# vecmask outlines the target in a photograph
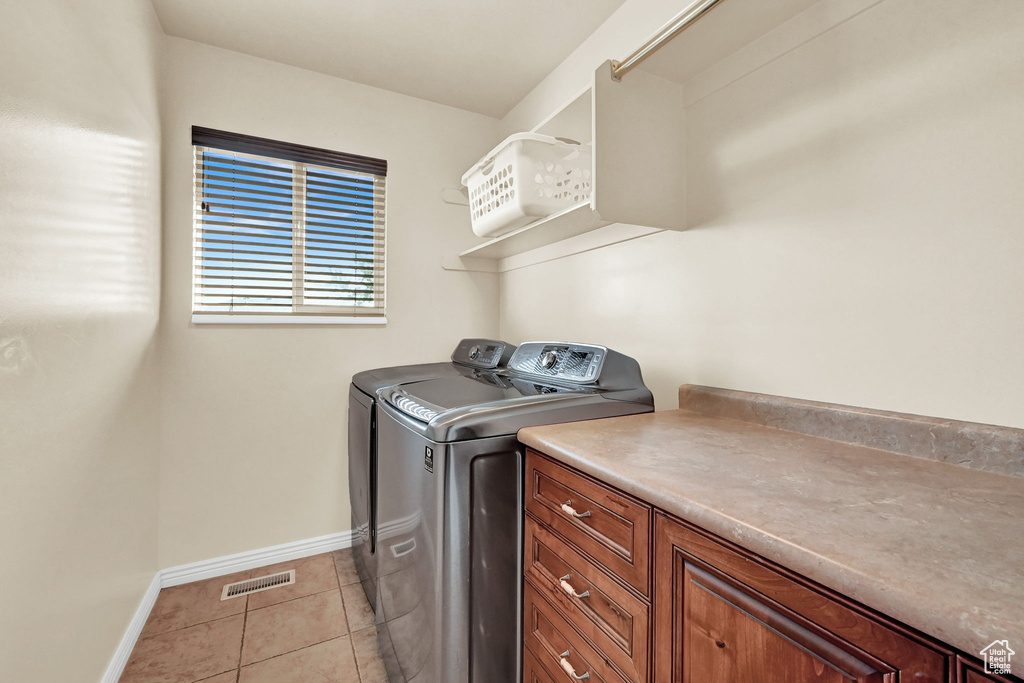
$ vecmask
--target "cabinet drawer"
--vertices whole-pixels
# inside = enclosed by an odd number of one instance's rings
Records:
[[[649,545],[651,518],[651,507],[586,476],[579,474],[529,449],[527,457],[526,508],[544,524],[552,528],[587,555],[645,596],[649,596]]]
[[[570,675],[580,680],[589,675],[588,681],[592,683],[628,683],[585,640],[547,600],[536,589],[528,579],[524,585],[524,634],[526,647],[532,649],[549,670],[566,672],[560,679],[571,680]]]
[[[555,679],[540,663],[536,655],[528,648],[524,648],[523,653],[523,683],[556,683]]]
[[[648,665],[649,608],[645,603],[614,581],[595,565],[528,516],[526,521],[524,566],[527,575],[536,582],[538,590],[553,603],[562,609],[564,615],[625,673],[639,681],[646,681]]]

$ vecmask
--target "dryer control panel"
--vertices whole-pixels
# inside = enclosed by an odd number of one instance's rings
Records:
[[[505,366],[515,347],[499,340],[479,339],[462,339],[452,354],[451,360],[456,363],[481,368],[494,369]]]
[[[530,375],[558,381],[580,384],[592,383],[599,379],[608,350],[603,346],[575,343],[528,342],[519,346],[509,363],[509,370],[517,374]]]

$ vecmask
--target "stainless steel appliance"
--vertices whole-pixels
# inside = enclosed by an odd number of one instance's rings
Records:
[[[353,553],[363,589],[371,605],[378,612],[376,585],[377,570],[376,553],[376,478],[377,474],[376,453],[376,393],[382,388],[400,383],[447,377],[459,377],[475,369],[497,370],[505,367],[516,347],[501,341],[485,339],[462,339],[453,352],[450,362],[397,366],[364,371],[355,375],[350,386],[348,428],[349,487],[351,506],[351,523],[356,536],[353,545]]]
[[[518,683],[520,675],[521,548],[524,451],[514,435],[522,427],[653,411],[653,397],[643,382],[637,361],[604,347],[589,344],[532,342],[520,345],[502,374],[483,370],[382,388],[378,393],[378,590],[381,612],[377,615],[379,642],[392,683]]]

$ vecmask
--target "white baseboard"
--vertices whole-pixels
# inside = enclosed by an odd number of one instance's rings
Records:
[[[127,663],[133,649],[155,603],[161,587],[161,578],[159,570],[151,582],[142,599],[102,678],[100,683],[117,683]]]
[[[144,626],[161,588],[202,580],[351,547],[355,536],[352,531],[338,533],[284,544],[164,569],[158,571],[143,597],[102,678],[100,683],[117,683],[120,678]]]
[[[341,549],[352,546],[354,535],[352,531],[338,533],[270,547],[168,568],[161,570],[161,587],[167,587],[216,577]]]

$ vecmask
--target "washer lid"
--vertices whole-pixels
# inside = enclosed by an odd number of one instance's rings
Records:
[[[592,389],[578,387],[572,388],[552,386],[518,378],[507,378],[494,373],[475,372],[464,376],[440,378],[404,384],[387,388],[381,391],[380,395],[386,402],[407,415],[422,422],[429,422],[441,414],[462,408],[503,403],[516,406],[527,399],[557,394],[593,393]]]

